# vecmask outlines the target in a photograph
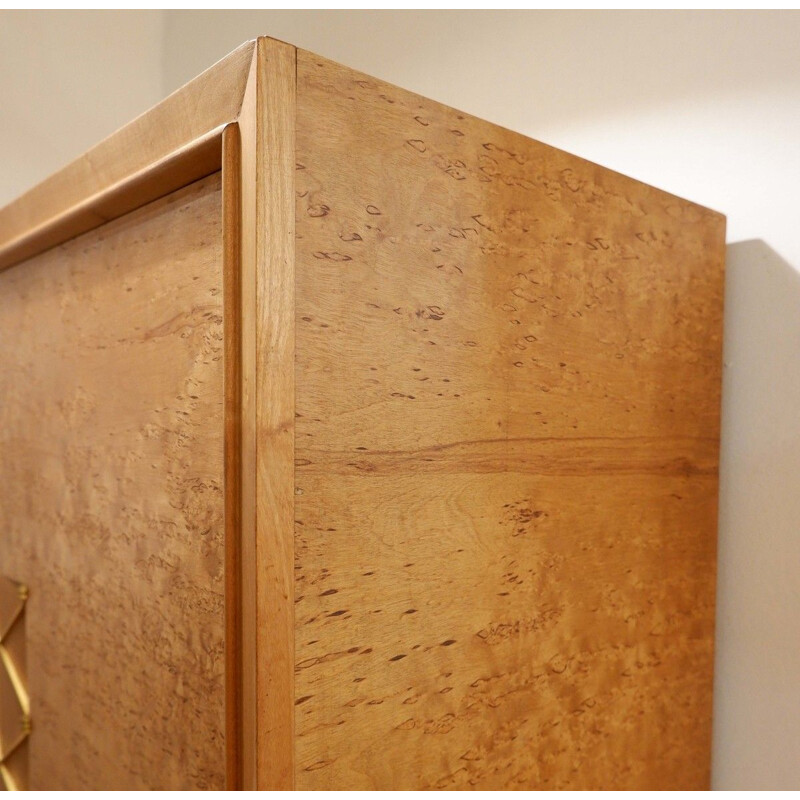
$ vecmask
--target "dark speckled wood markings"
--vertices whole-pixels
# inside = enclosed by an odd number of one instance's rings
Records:
[[[718,215],[551,148],[298,51],[296,334],[296,784],[298,788],[702,788],[708,784],[710,733],[722,273],[724,222]]]
[[[222,439],[222,314],[220,180],[217,174],[0,274],[0,324],[5,349],[0,377],[0,431],[3,452],[15,454],[3,462],[3,482],[12,487],[0,504],[0,562],[3,572],[24,577],[31,590],[26,614],[27,664],[34,728],[29,744],[29,789],[182,789],[225,787]]]
[[[724,226],[722,216],[590,163],[262,36],[243,47],[0,212],[0,327],[4,360],[0,373],[4,500],[0,505],[0,570],[31,586],[24,635],[35,730],[26,742],[31,788],[641,788],[707,788],[709,779]]]

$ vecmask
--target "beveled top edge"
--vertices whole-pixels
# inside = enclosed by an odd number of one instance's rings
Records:
[[[237,120],[250,74],[256,46],[256,39],[245,43],[159,103],[23,194],[0,210],[0,270],[63,242],[135,207],[137,197],[127,204],[119,200],[127,185],[139,182],[151,170],[159,173],[152,179],[158,183],[172,161],[181,160],[181,180],[189,182],[213,171],[214,161],[207,144],[224,126]],[[195,176],[188,162],[192,149],[203,150]],[[156,198],[158,186],[154,184],[147,191],[138,193],[143,203]],[[110,208],[102,209],[111,194],[116,197]],[[165,181],[164,191],[178,188]]]

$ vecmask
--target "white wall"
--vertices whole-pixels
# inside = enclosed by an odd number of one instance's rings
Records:
[[[163,12],[66,12],[0,11],[0,151],[4,156],[0,170],[0,207],[74,158],[162,98],[163,92],[161,61],[163,46],[164,18]]]
[[[715,687],[714,780],[719,788],[756,789],[800,789],[800,273],[763,242],[756,240],[729,245],[727,264],[725,358],[718,591],[717,664]]]
[[[795,188],[800,181],[800,12],[451,12],[300,11],[172,12],[1,12],[0,17],[0,152],[15,154],[0,170],[0,204],[42,177],[248,39],[265,32],[727,213],[729,242],[729,246],[720,510],[719,592],[713,781],[716,788],[800,788],[800,335],[800,226],[796,221]]]

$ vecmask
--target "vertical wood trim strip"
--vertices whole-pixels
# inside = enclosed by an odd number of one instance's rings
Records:
[[[257,433],[256,422],[256,239],[257,233],[256,210],[256,130],[257,126],[256,109],[257,58],[254,51],[250,74],[245,91],[238,124],[240,140],[239,184],[240,196],[240,249],[241,435],[241,525],[240,538],[241,682],[240,686],[241,716],[241,789],[252,790],[257,787],[257,656],[256,493],[257,489],[256,446]]]
[[[241,135],[242,389],[242,674],[243,788],[279,790],[294,788],[294,378],[294,204],[296,48],[284,43],[264,38],[258,40],[251,76],[246,90],[239,121]]]
[[[224,440],[225,533],[225,708],[226,786],[228,790],[240,789],[242,785],[242,721],[241,600],[241,506],[242,498],[241,475],[242,412],[241,373],[241,285],[240,276],[241,224],[240,182],[241,174],[241,146],[238,124],[231,124],[224,129],[222,139],[223,286],[224,328]]]
[[[295,344],[294,215],[296,48],[265,37],[258,40],[256,207],[257,238],[256,345],[256,459],[257,471],[256,520],[258,629],[257,634],[257,713],[258,735],[257,770],[258,789],[286,790],[294,788],[294,486]]]

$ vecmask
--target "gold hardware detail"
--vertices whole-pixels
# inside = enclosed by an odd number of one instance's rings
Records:
[[[15,791],[20,789],[7,765],[11,757],[22,745],[30,735],[32,728],[30,713],[30,698],[21,676],[18,668],[5,644],[8,637],[23,616],[29,594],[28,587],[23,584],[16,584],[17,594],[20,602],[3,629],[0,633],[0,662],[9,680],[21,712],[19,733],[11,743],[0,742],[0,785],[8,791]]]

